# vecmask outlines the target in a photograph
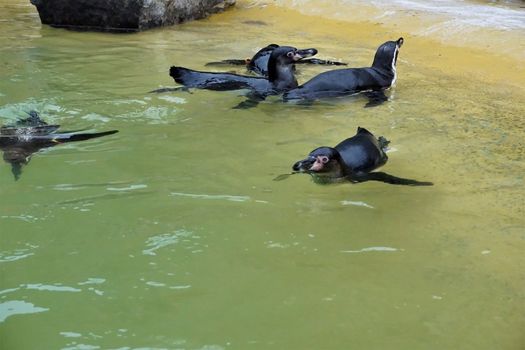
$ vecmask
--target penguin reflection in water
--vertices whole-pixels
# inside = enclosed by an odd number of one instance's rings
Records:
[[[62,143],[81,141],[113,134],[118,132],[118,130],[114,130],[92,133],[80,132],[84,130],[64,131],[58,132],[60,125],[50,125],[41,119],[36,111],[31,111],[28,118],[18,120],[14,125],[7,125],[0,127],[0,148],[3,152],[3,160],[11,165],[15,180],[19,179],[21,175],[23,166],[28,164],[33,153],[35,153],[44,148],[52,147]]]
[[[415,180],[396,177],[383,172],[371,172],[387,163],[388,157],[385,152],[389,141],[382,137],[377,138],[365,128],[358,127],[356,135],[343,141],[334,147],[319,147],[310,152],[307,158],[297,162],[293,166],[294,173],[307,173],[311,175],[315,182],[324,184],[329,183],[347,181],[353,182],[378,181],[396,185],[429,186],[434,184],[430,182],[422,182]],[[281,180],[282,176],[275,179]]]

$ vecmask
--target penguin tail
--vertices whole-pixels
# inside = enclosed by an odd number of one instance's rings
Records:
[[[362,134],[362,133],[364,134],[373,135],[372,133],[365,128],[358,126],[357,130],[357,134]]]
[[[379,147],[385,151],[390,143],[390,141],[385,138],[386,137],[380,136],[378,139]]]

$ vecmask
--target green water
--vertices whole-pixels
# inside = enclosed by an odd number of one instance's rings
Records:
[[[211,19],[137,34],[118,35],[74,32],[41,26],[35,8],[21,0],[0,0],[0,123],[9,123],[35,108],[49,121],[70,129],[90,127],[96,130],[119,129],[120,133],[104,138],[54,147],[34,155],[16,183],[7,164],[0,165],[0,349],[33,349],[519,349],[525,348],[525,218],[524,69],[519,61],[466,47],[451,47],[372,24],[345,23],[305,16],[284,8],[241,6]],[[353,66],[368,66],[379,43],[405,36],[398,63],[398,81],[389,102],[376,108],[362,108],[367,101],[358,97],[299,106],[272,99],[251,110],[231,110],[242,98],[238,92],[225,93],[206,91],[148,94],[148,90],[175,85],[166,72],[172,63],[203,70],[205,61],[250,56],[256,49],[272,42],[319,49],[319,56],[348,61]],[[308,176],[295,175],[283,181],[271,181],[318,145],[333,145],[353,134],[359,125],[393,141],[388,163],[381,169],[393,175],[435,182],[434,187],[404,187],[379,183],[315,185]],[[300,82],[328,68],[300,66]],[[267,25],[252,24],[254,20],[265,21]]]

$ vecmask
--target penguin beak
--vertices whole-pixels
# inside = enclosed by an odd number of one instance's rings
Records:
[[[310,48],[308,49],[296,50],[294,55],[293,58],[294,61],[298,61],[302,59],[316,55],[318,51],[314,48]]]
[[[314,160],[308,158],[297,162],[293,165],[292,170],[298,172],[307,172],[310,168],[314,162]]]

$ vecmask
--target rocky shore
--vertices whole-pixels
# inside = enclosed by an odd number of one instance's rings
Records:
[[[123,32],[131,32],[140,31],[156,27],[177,24],[185,21],[207,17],[211,14],[219,12],[235,4],[235,0],[31,0],[32,4],[36,6],[42,23],[57,27],[63,27],[80,30],[89,30]]]

